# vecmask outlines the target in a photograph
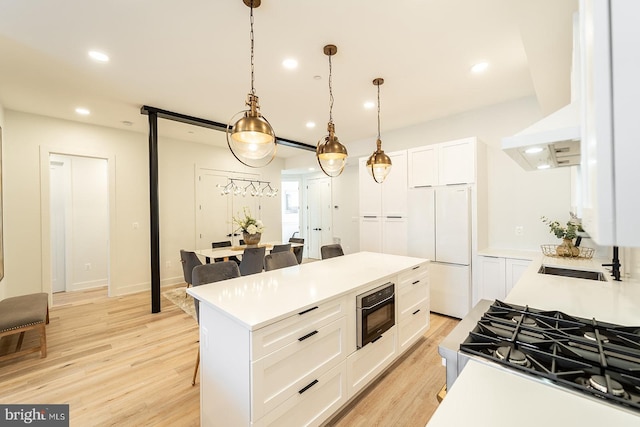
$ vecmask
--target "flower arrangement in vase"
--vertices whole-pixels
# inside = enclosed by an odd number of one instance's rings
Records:
[[[261,239],[261,235],[264,230],[264,226],[261,220],[252,217],[250,211],[246,206],[243,209],[244,218],[237,217],[233,217],[233,222],[239,227],[234,231],[242,231],[244,240],[247,245],[257,245]]]
[[[569,257],[576,257],[580,255],[580,249],[573,244],[573,240],[577,237],[577,231],[583,231],[579,220],[575,215],[571,214],[571,218],[565,225],[561,225],[558,221],[553,221],[543,216],[541,218],[544,223],[549,226],[550,232],[558,238],[563,240],[563,243],[557,246],[556,253],[558,256]]]

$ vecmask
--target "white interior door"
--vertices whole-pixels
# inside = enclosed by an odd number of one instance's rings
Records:
[[[66,193],[65,188],[69,186],[65,178],[64,163],[59,161],[50,161],[50,210],[51,232],[51,259],[52,281],[52,293],[63,292],[66,290],[66,254]]]
[[[309,241],[309,258],[313,258],[317,259],[321,258],[320,247],[333,242],[332,237],[331,198],[331,182],[329,178],[321,178],[307,181],[307,214],[308,218],[307,225],[307,234]]]
[[[228,176],[213,171],[201,169],[199,174],[197,183],[198,187],[198,203],[196,217],[197,222],[196,227],[196,243],[197,249],[204,249],[211,248],[212,242],[231,240],[232,225],[229,221],[231,210],[229,199],[233,196],[229,195],[221,195],[222,188],[217,185],[225,186],[228,182]]]

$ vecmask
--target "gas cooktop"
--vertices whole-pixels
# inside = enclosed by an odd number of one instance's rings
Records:
[[[525,373],[550,380],[559,385],[605,399],[610,402],[626,406],[640,412],[640,327],[626,327],[583,318],[573,317],[558,311],[546,311],[504,303],[496,300],[459,347],[462,352],[488,359]]]

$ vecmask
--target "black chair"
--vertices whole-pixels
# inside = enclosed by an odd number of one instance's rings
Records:
[[[283,252],[288,251],[290,252],[291,250],[291,244],[289,243],[285,244],[278,244],[274,245],[271,251],[271,253]]]
[[[298,264],[302,263],[303,252],[304,246],[296,246],[298,247],[293,247],[293,253],[295,254]],[[289,239],[289,242],[294,243],[299,243],[304,245],[304,238],[297,238],[293,237]]]
[[[232,261],[223,261],[214,263],[196,266],[193,270],[193,281],[192,286],[195,287],[204,284],[212,283],[237,277],[240,277],[240,272],[237,264]],[[195,383],[200,359],[200,350],[199,348],[192,383],[192,387]],[[194,303],[197,320],[199,324],[199,300],[194,299]]]
[[[329,244],[331,245],[326,245],[321,247],[321,257],[323,260],[326,259],[344,255],[344,253],[342,248],[340,244]]]
[[[286,267],[297,266],[298,264],[297,260],[293,252],[289,251],[282,251],[280,252],[272,253],[265,256],[264,263],[265,271],[269,271]]]
[[[212,249],[220,248],[225,247],[232,247],[232,245],[231,241],[222,241],[218,242],[212,242]],[[240,259],[235,256],[232,256],[227,259],[230,261],[235,261],[239,266],[240,262]],[[224,258],[214,258],[214,262],[220,262],[224,261]]]
[[[180,252],[181,263],[183,268],[183,273],[184,279],[188,287],[193,284],[192,279],[192,273],[193,269],[197,266],[202,265],[202,263],[195,253],[191,251],[186,251],[181,249]]]
[[[242,276],[245,276],[262,272],[264,267],[265,247],[258,247],[246,248],[243,253],[241,262],[239,265],[239,269]]]

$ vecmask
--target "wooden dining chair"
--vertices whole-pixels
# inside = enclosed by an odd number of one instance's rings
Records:
[[[239,266],[239,269],[242,276],[245,276],[262,272],[264,267],[264,259],[266,250],[264,246],[260,247],[246,248],[243,253],[241,262]]]
[[[264,261],[265,271],[269,271],[282,268],[293,266],[297,266],[298,264],[297,260],[293,252],[289,251],[280,251],[282,252],[271,253],[265,256]]]
[[[193,281],[192,286],[195,287],[204,284],[212,283],[237,277],[240,277],[240,271],[237,264],[232,261],[223,261],[207,264],[199,265],[193,269]],[[196,378],[200,360],[200,349],[198,348],[197,358],[192,381],[192,386],[195,385]],[[199,325],[199,300],[194,298],[194,303],[196,314],[196,318]]]

